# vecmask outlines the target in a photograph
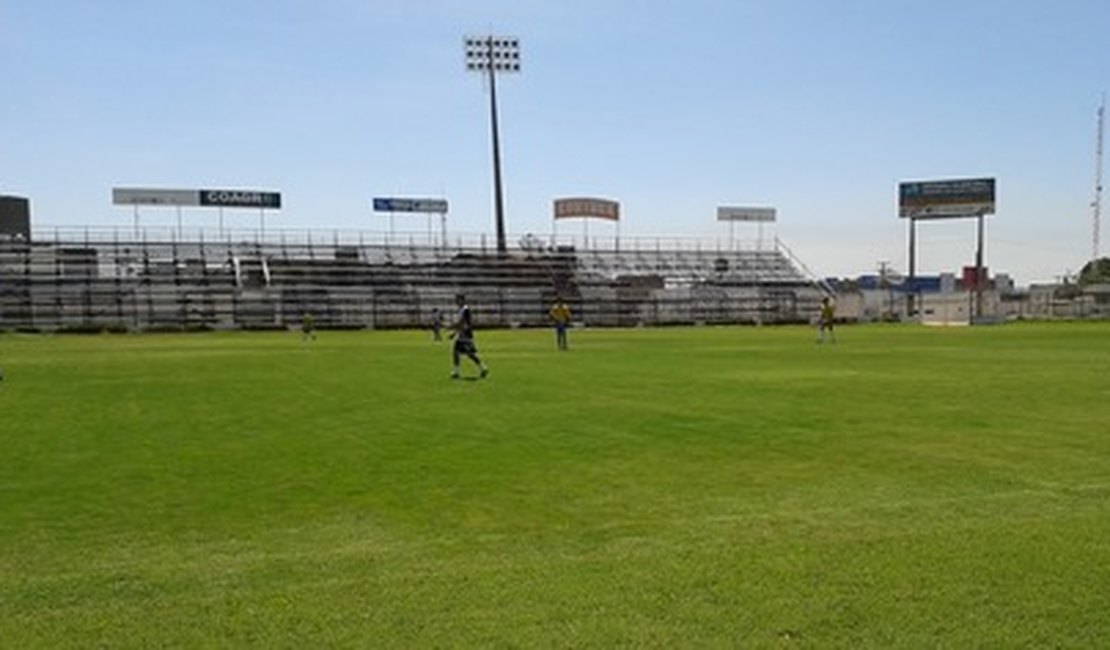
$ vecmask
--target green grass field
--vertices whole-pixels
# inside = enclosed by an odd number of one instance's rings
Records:
[[[1110,629],[1110,322],[937,329],[906,326],[845,326],[836,345],[817,346],[808,327],[571,331],[571,352],[557,353],[550,331],[479,331],[478,343],[493,372],[485,381],[450,381],[449,346],[422,332],[324,332],[310,345],[293,333],[0,337],[0,607],[0,647],[11,647],[825,647],[1105,647]]]

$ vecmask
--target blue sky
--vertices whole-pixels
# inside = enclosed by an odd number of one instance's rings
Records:
[[[1100,94],[1110,87],[1110,3],[1103,0],[663,0],[621,1],[587,0],[191,0],[0,0],[0,192],[31,197],[35,226],[128,225],[132,213],[109,202],[112,186],[279,189],[285,207],[268,222],[272,227],[383,230],[387,220],[369,209],[373,196],[444,196],[451,201],[451,231],[493,232],[488,103],[482,80],[463,69],[462,37],[491,32],[520,37],[524,71],[498,83],[508,228],[514,234],[551,232],[551,199],[561,196],[596,195],[621,200],[621,235],[728,235],[714,217],[717,205],[768,205],[779,210],[774,232],[819,274],[850,275],[874,271],[880,260],[907,267],[907,224],[896,217],[898,181],[989,175],[998,178],[998,214],[988,218],[986,264],[1026,284],[1077,271],[1090,256],[1096,114]],[[954,270],[974,260],[975,223],[963,220],[919,225],[919,272]],[[174,214],[150,210],[143,223],[172,226]],[[199,210],[187,212],[188,223],[212,226],[216,216]],[[235,215],[233,226],[254,227],[254,217]],[[609,234],[610,225],[591,224],[590,234]],[[579,225],[560,224],[560,232],[579,232]],[[1109,222],[1102,247],[1110,251]]]

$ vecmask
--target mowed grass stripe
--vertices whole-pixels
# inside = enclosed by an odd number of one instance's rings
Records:
[[[570,353],[558,353],[547,331],[483,331],[477,340],[493,372],[487,381],[449,381],[449,347],[420,332],[325,332],[312,344],[286,333],[71,337],[0,335],[0,362],[8,375],[0,394],[0,636],[20,647],[194,645],[783,645],[853,646],[988,645],[1090,645],[1106,635],[1110,577],[1110,459],[1107,324],[1081,323],[941,330],[896,326],[846,327],[836,345],[817,346],[810,328],[573,330]]]

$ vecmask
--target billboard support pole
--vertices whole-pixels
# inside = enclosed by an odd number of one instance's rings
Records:
[[[281,209],[281,193],[274,192],[234,189],[170,189],[114,187],[112,191],[112,202],[116,205],[131,205],[133,209],[133,226],[136,238],[141,235],[145,238],[145,233],[141,231],[139,221],[139,209],[140,205],[173,206],[176,216],[176,224],[175,239],[184,238],[183,207],[194,206],[208,208],[218,208],[221,237],[224,233],[223,207],[246,208],[259,208],[260,212],[259,236],[264,235],[264,220],[266,208]]]
[[[969,297],[969,307],[973,317],[981,317],[983,312],[982,293],[984,222],[985,215],[994,214],[996,197],[996,178],[973,178],[932,181],[920,181],[899,183],[899,217],[910,219],[909,277],[912,282],[916,275],[916,250],[915,241],[916,219],[921,218],[978,218],[978,239],[975,264],[976,278],[975,297]],[[907,303],[912,317],[914,297],[911,290]]]
[[[977,319],[983,317],[983,260],[984,238],[984,216],[981,212],[978,216],[977,239],[976,262],[976,298],[975,315]]]
[[[619,250],[621,233],[620,226],[620,213],[619,202],[607,199],[584,197],[554,199],[553,207],[553,219],[551,235],[552,246],[556,246],[558,239],[557,223],[561,219],[582,219],[582,235],[581,244],[575,244],[579,240],[571,234],[570,245],[581,246],[583,250]],[[596,235],[592,242],[590,238],[589,223],[590,218],[596,218],[614,221],[614,231],[611,238],[602,238],[599,244]]]
[[[910,284],[910,292],[907,293],[907,316],[913,318],[915,308],[914,291],[916,271],[916,244],[915,240],[916,226],[917,219],[914,217],[909,218],[909,241],[908,264],[908,269]]]
[[[762,207],[750,207],[718,206],[717,211],[717,221],[729,221],[729,233],[728,248],[732,251],[742,250],[744,245],[738,245],[735,236],[735,221],[755,222],[757,226],[757,236],[754,247],[757,252],[764,250],[764,223],[776,221],[776,208]]]

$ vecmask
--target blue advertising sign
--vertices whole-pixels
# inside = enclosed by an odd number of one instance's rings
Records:
[[[976,216],[995,213],[995,178],[975,178],[932,181],[918,181],[901,183],[899,187],[899,215],[904,218],[946,218]]]
[[[446,199],[416,198],[376,197],[372,199],[374,212],[401,212],[434,213],[444,214],[448,212],[448,203]]]

